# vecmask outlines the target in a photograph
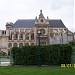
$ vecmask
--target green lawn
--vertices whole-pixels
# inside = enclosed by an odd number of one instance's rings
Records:
[[[0,75],[75,75],[75,68],[68,68],[54,67],[51,66],[45,67],[31,66],[10,66],[6,67],[0,67]]]

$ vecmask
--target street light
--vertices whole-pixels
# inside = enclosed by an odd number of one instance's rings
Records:
[[[40,32],[41,34],[40,30],[37,31],[38,35],[38,66],[41,66],[41,57],[40,54],[41,56],[40,51]]]

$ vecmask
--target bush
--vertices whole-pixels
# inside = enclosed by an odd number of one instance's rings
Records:
[[[72,49],[71,45],[67,44],[61,44],[63,45],[57,44],[53,44],[55,45],[51,45],[41,46],[40,48],[41,60],[41,64],[44,65],[54,65],[67,64],[71,63],[71,59]],[[13,47],[12,49],[14,64],[17,65],[37,65],[38,63],[38,47],[36,46],[24,46],[22,47]]]
[[[75,46],[75,40],[71,41],[68,43],[73,46]]]

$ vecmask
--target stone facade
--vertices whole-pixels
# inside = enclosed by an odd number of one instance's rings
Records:
[[[65,44],[69,42],[67,41],[72,41],[73,39],[73,33],[67,29],[61,20],[50,20],[47,16],[47,20],[42,13],[42,10],[40,10],[40,14],[38,18],[37,17],[33,20],[19,20],[15,23],[14,24],[10,22],[7,22],[6,25],[6,30],[0,30],[0,52],[1,50],[7,52],[8,49],[12,47],[16,46],[20,47],[18,46],[31,45],[37,45],[38,43],[38,36],[37,32],[39,29],[41,33],[40,36],[40,41],[41,45],[56,44]],[[33,25],[34,23],[34,27]]]
[[[74,33],[74,41],[75,39],[75,31]]]

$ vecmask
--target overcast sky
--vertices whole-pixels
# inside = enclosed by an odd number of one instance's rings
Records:
[[[74,32],[75,31],[74,28],[74,0],[0,0],[0,29],[3,29],[1,30],[5,29],[5,26],[6,22],[11,22],[15,23],[18,19],[35,19],[35,16],[39,16],[40,10],[42,9],[44,16],[47,17],[48,15],[49,19],[61,19],[65,25],[68,29]]]

